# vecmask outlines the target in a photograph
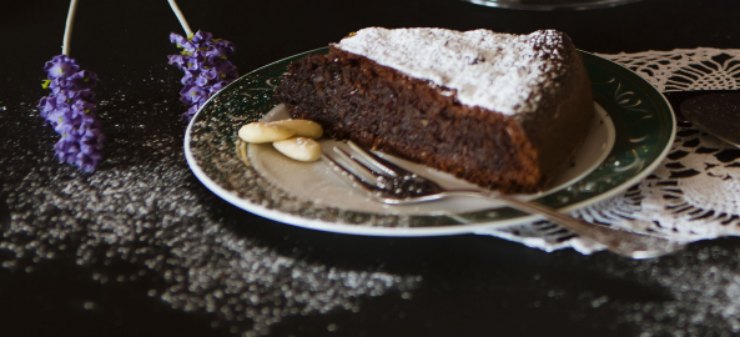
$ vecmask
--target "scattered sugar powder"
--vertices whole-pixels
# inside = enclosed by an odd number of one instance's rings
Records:
[[[620,269],[633,274],[646,283],[656,283],[668,292],[671,300],[660,303],[645,304],[641,303],[632,304],[622,310],[626,313],[622,318],[624,322],[638,327],[641,331],[640,337],[663,336],[714,336],[727,337],[740,335],[740,261],[737,250],[713,246],[705,246],[688,253],[680,254],[660,260],[634,263],[633,268]]]
[[[658,259],[637,261],[624,259],[611,259],[607,261],[592,260],[588,268],[591,275],[601,275],[614,284],[614,287],[585,290],[560,288],[544,278],[537,281],[542,288],[549,288],[546,293],[546,302],[553,306],[570,297],[579,299],[577,305],[568,304],[568,314],[580,320],[594,319],[603,331],[631,331],[620,335],[639,337],[695,337],[700,336],[729,337],[740,336],[740,261],[738,248],[711,244],[691,248],[687,251]],[[620,284],[635,292],[627,294]]]
[[[216,318],[213,324],[245,336],[266,335],[272,326],[291,316],[324,313],[336,309],[359,310],[360,297],[379,296],[391,292],[400,295],[415,288],[420,281],[418,276],[396,275],[379,271],[355,271],[304,261],[281,252],[264,243],[238,232],[228,218],[206,207],[213,196],[204,193],[185,164],[182,153],[183,125],[178,122],[180,107],[163,99],[144,101],[147,97],[176,95],[177,88],[164,86],[153,76],[142,84],[128,83],[126,92],[113,93],[101,101],[100,114],[109,135],[105,161],[93,175],[85,175],[54,161],[51,151],[53,140],[30,104],[23,104],[2,115],[0,134],[9,135],[0,145],[0,174],[3,178],[0,195],[10,219],[2,219],[0,250],[11,254],[0,254],[0,261],[4,267],[32,271],[35,263],[71,255],[80,266],[98,266],[90,277],[99,283],[136,281],[138,275],[153,272],[162,277],[164,286],[149,290],[146,295],[159,298],[175,308],[187,312],[205,312]],[[122,263],[132,265],[139,270],[126,275],[113,274],[112,266]],[[94,304],[86,303],[85,308],[93,308]],[[178,83],[174,78],[166,83]]]
[[[238,232],[230,218],[207,206],[216,199],[203,191],[186,166],[181,152],[182,126],[178,121],[180,108],[175,100],[147,100],[151,96],[176,97],[176,78],[162,83],[158,74],[141,83],[127,83],[126,99],[122,101],[123,93],[104,94],[99,111],[111,141],[106,146],[107,158],[96,173],[88,176],[55,162],[51,148],[54,138],[34,109],[35,103],[8,104],[8,110],[0,115],[0,200],[0,262],[3,267],[33,272],[36,263],[72,256],[80,266],[93,266],[90,277],[99,283],[136,282],[137,278],[154,273],[164,282],[147,291],[147,295],[164,301],[178,310],[208,313],[216,319],[213,323],[245,336],[266,335],[271,327],[292,316],[324,313],[331,310],[360,310],[361,298],[389,294],[405,299],[422,282],[418,276],[393,274],[380,271],[357,271],[301,260]],[[577,292],[580,307],[567,306],[570,311],[583,317],[607,311],[614,327],[635,327],[640,337],[663,336],[710,336],[727,337],[740,335],[740,261],[737,248],[708,244],[658,260],[638,261],[611,259],[602,264],[596,255],[588,266],[595,274],[614,279],[623,279],[665,290],[665,299],[644,301],[594,292],[581,293],[578,289],[560,288],[549,279],[535,276],[534,281],[544,289],[540,305],[557,304]],[[135,270],[122,274],[111,267],[121,263],[134,266]],[[94,310],[97,304],[86,300],[81,306],[86,310]],[[327,333],[342,329],[333,323],[326,326]]]

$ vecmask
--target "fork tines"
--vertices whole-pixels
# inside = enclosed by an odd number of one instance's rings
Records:
[[[390,180],[408,172],[404,169],[392,163],[369,151],[365,150],[353,142],[347,141],[349,151],[339,146],[334,146],[332,152],[326,152],[322,155],[336,171],[338,171],[355,183],[366,189],[374,192],[378,192],[387,186]]]
[[[366,156],[364,156],[354,148],[350,147],[351,153],[342,147],[338,146],[334,146],[331,152],[327,152],[323,153],[324,157],[329,161],[333,168],[338,170],[343,173],[349,175],[351,178],[360,179],[367,182],[374,182],[376,178],[385,174],[384,170],[375,167],[372,162],[366,159]],[[362,159],[358,159],[358,157],[362,157]]]
[[[379,169],[385,175],[392,177],[396,177],[401,174],[405,174],[410,173],[404,169],[377,155],[373,153],[362,148],[352,141],[348,141],[349,148],[353,150],[361,159],[368,163],[373,167]]]

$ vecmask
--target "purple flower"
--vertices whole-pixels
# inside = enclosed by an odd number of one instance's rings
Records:
[[[105,138],[102,132],[101,125],[95,114],[96,106],[93,88],[98,82],[97,76],[90,71],[82,70],[75,60],[65,55],[57,55],[45,64],[44,70],[49,79],[44,81],[43,87],[50,89],[50,94],[40,99],[38,106],[40,113],[61,137],[54,147],[57,158],[62,162],[74,165],[85,172],[93,172],[102,159],[102,151]]]
[[[183,88],[180,92],[182,102],[189,107],[183,115],[184,119],[190,120],[195,113],[212,95],[238,77],[237,68],[227,59],[236,51],[232,42],[215,38],[208,32],[198,31],[189,39],[175,33],[170,34],[170,41],[182,50],[179,55],[168,55],[169,64],[177,66],[184,74],[181,80]]]
[[[66,55],[58,55],[45,63],[44,69],[49,79],[53,80],[64,79],[79,71],[79,67],[75,60],[71,58]]]
[[[204,89],[199,86],[195,85],[190,85],[192,86],[187,86],[183,88],[180,92],[182,102],[189,105],[194,105],[206,99],[208,94]]]

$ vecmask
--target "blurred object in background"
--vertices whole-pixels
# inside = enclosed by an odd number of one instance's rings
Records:
[[[581,10],[608,7],[626,4],[636,2],[642,0],[462,0],[468,2],[491,7],[515,9],[528,10]]]

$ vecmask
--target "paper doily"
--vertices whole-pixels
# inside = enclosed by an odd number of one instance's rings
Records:
[[[724,144],[701,132],[686,122],[679,122],[676,139],[666,160],[649,177],[620,195],[575,212],[577,216],[594,223],[625,228],[640,232],[648,232],[681,242],[690,242],[740,234],[740,150]],[[677,91],[723,89],[740,89],[740,49],[697,48],[666,51],[650,51],[637,53],[599,54],[633,70],[661,91]],[[476,234],[492,235],[548,251],[571,247],[586,255],[602,248],[550,222],[540,221],[496,230],[480,231]]]

